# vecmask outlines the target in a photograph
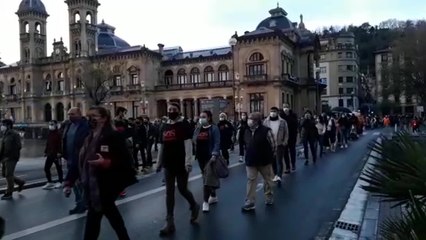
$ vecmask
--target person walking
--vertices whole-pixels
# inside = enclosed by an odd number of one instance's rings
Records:
[[[285,120],[279,117],[278,112],[279,109],[276,107],[272,107],[270,110],[270,116],[265,119],[263,124],[267,127],[271,129],[276,143],[276,153],[275,160],[272,165],[274,174],[275,176],[273,180],[275,182],[279,185],[281,184],[281,179],[283,174],[284,164],[284,153],[285,147],[288,143],[288,137],[289,137],[287,124]],[[287,170],[286,173],[290,173]]]
[[[138,171],[140,166],[138,154],[140,153],[142,160],[142,164],[146,163],[146,158],[145,151],[147,139],[145,126],[144,126],[142,117],[138,117],[135,122],[135,125],[132,133],[133,145],[133,156],[135,168]],[[144,169],[144,165],[143,164],[142,171],[142,173]],[[122,122],[125,124],[125,122],[121,121]]]
[[[63,181],[63,173],[61,160],[62,154],[62,138],[61,134],[59,130],[57,121],[54,120],[49,122],[49,131],[46,144],[45,151],[45,155],[46,157],[44,169],[47,180],[46,185],[41,189],[46,190],[50,190],[55,188],[57,189],[62,187]],[[51,172],[51,168],[53,164],[55,165],[58,177],[58,181],[55,185],[52,180]]]
[[[167,236],[173,234],[175,231],[174,216],[175,194],[175,182],[177,182],[177,186],[181,195],[185,198],[190,205],[191,214],[190,221],[191,223],[195,223],[199,214],[200,207],[195,200],[192,193],[188,189],[188,180],[189,174],[192,170],[193,153],[192,136],[192,130],[190,124],[181,116],[179,104],[174,103],[170,103],[168,110],[169,120],[161,127],[159,150],[157,158],[157,173],[164,169],[164,173],[166,189],[166,201],[167,213],[166,224],[160,231],[160,236]]]
[[[146,135],[146,144],[143,153],[144,155],[146,151],[146,160],[143,164],[144,172],[146,173],[150,173],[152,168],[153,163],[152,154],[152,148],[154,144],[157,133],[155,128],[151,122],[148,116],[144,116],[143,119],[143,124],[146,132],[145,137]]]
[[[218,203],[218,199],[216,193],[216,189],[220,186],[210,186],[206,185],[206,171],[205,169],[208,163],[216,161],[220,155],[220,132],[218,127],[213,123],[212,114],[210,111],[203,111],[200,115],[199,121],[200,125],[194,130],[193,140],[195,148],[195,155],[197,160],[204,179],[203,184],[203,203],[202,208],[203,212],[209,212],[210,204]],[[217,181],[218,185],[221,182]]]
[[[288,128],[289,132],[288,143],[284,151],[284,157],[286,168],[286,173],[290,173],[290,170],[295,172],[296,168],[296,146],[298,134],[299,124],[298,116],[291,110],[289,105],[284,103],[282,112],[280,112],[280,117],[284,119],[287,123]]]
[[[309,165],[309,148],[311,153],[313,163],[315,164],[317,159],[316,144],[316,143],[318,139],[318,131],[315,125],[315,121],[312,118],[312,112],[308,110],[308,111],[305,112],[304,119],[301,126],[302,128],[301,133],[301,137],[303,144],[304,149],[305,165]]]
[[[245,134],[245,143],[247,147],[245,159],[247,176],[248,179],[247,184],[247,190],[245,203],[242,209],[243,212],[247,212],[255,210],[255,204],[257,183],[257,179],[259,172],[262,176],[264,181],[264,192],[266,200],[265,201],[266,205],[273,205],[273,192],[272,188],[273,184],[272,177],[273,179],[272,165],[276,151],[276,145],[274,136],[271,129],[262,124],[262,117],[261,113],[251,113],[248,118],[248,129]]]
[[[227,116],[226,113],[220,113],[219,116],[219,123],[216,125],[219,127],[220,131],[220,135],[221,137],[220,142],[221,146],[220,147],[222,156],[223,156],[229,166],[229,158],[230,160],[229,151],[230,148],[233,143],[232,138],[233,138],[234,130],[232,123],[227,120]]]
[[[238,144],[239,142],[239,162],[244,162],[245,150],[244,134],[248,128],[247,123],[247,112],[246,114],[245,112],[241,114],[241,117],[239,125],[237,129],[237,135],[236,133]]]
[[[318,131],[318,138],[319,154],[319,155],[321,159],[324,153],[324,144],[326,129],[326,122],[323,116],[321,114],[316,120],[316,125],[315,125]]]
[[[70,173],[78,174],[79,170],[78,164],[79,160],[79,153],[82,146],[83,146],[84,140],[88,135],[90,130],[88,122],[82,115],[81,111],[78,107],[73,107],[68,111],[68,115],[69,119],[64,125],[64,133],[62,143],[63,149],[62,151],[64,159],[67,161],[67,165],[68,171],[64,181],[66,181],[71,177]],[[84,189],[78,181],[73,185],[73,191],[75,196],[75,200],[76,206],[68,212],[70,215],[83,213],[87,210],[86,203],[84,197]]]
[[[3,133],[3,137],[1,141],[0,150],[0,160],[2,164],[2,174],[6,179],[7,184],[7,188],[5,194],[1,198],[1,200],[9,200],[13,199],[14,185],[17,184],[18,186],[18,192],[22,191],[25,184],[25,181],[15,176],[15,169],[18,162],[20,158],[21,142],[21,138],[19,134],[13,129],[13,124],[12,120],[8,119],[2,120],[1,131]]]
[[[66,196],[69,196],[72,186],[79,178],[86,192],[85,197],[87,201],[88,211],[84,233],[84,240],[93,240],[98,239],[100,231],[102,217],[105,215],[120,240],[126,240],[130,239],[122,217],[115,203],[119,193],[129,186],[137,182],[136,176],[131,155],[128,150],[124,135],[115,131],[112,125],[112,120],[108,110],[102,107],[92,107],[88,114],[91,130],[89,134],[85,139],[79,155],[80,160],[78,166],[80,171],[76,172],[72,169],[65,185],[64,192]]]

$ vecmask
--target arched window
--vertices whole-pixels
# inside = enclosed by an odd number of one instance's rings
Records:
[[[9,95],[16,95],[17,91],[15,78],[11,78],[10,80],[9,91]]]
[[[45,91],[48,92],[52,91],[52,84],[51,75],[49,74],[47,74],[45,80]]]
[[[198,68],[192,68],[190,74],[190,83],[200,83],[200,72]]]
[[[229,69],[227,65],[223,64],[222,66],[221,64],[218,70],[218,73],[219,81],[225,81],[229,80]]]
[[[29,62],[30,56],[30,49],[26,48],[24,51],[24,60],[27,64]]]
[[[165,73],[164,77],[164,81],[165,85],[169,85],[173,84],[173,71],[171,70],[167,70]]]
[[[46,105],[45,103],[44,110],[44,118],[45,122],[48,122],[52,120],[52,107],[48,102]]]
[[[249,61],[246,68],[246,75],[249,76],[257,76],[266,75],[266,69],[264,61],[264,58],[262,54],[258,52],[255,52],[250,56]]]
[[[86,23],[91,24],[92,24],[92,14],[89,12],[87,12],[86,15]]]
[[[30,81],[26,81],[25,86],[24,92],[31,92],[31,82]]]
[[[73,88],[81,89],[79,88],[83,88],[83,83],[80,77],[78,76],[77,75],[76,80],[75,87]]]
[[[254,62],[263,61],[264,59],[263,55],[261,53],[257,52],[256,52],[252,54],[249,59],[250,62]]]
[[[185,69],[184,70],[183,68],[179,70],[177,74],[177,80],[178,84],[185,84],[187,81],[187,75]]]
[[[81,13],[77,12],[75,13],[74,14],[74,23],[76,23],[80,22],[81,18],[80,20],[80,14]]]
[[[63,79],[64,78],[64,74],[61,72],[59,72],[57,76],[58,79]]]
[[[41,29],[41,25],[38,21],[36,24],[35,22],[35,32],[39,34],[42,34]]]
[[[207,66],[204,70],[204,82],[213,82],[214,80],[214,71],[213,67],[209,66]]]
[[[29,33],[29,24],[30,23],[26,22],[24,24],[24,29],[25,33]]]

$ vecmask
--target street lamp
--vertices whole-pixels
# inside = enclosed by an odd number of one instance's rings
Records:
[[[233,108],[234,122],[236,122],[238,120],[236,114],[236,93],[235,95],[236,90],[235,67],[234,52],[234,48],[237,44],[238,40],[237,39],[237,32],[235,32],[235,34],[231,37],[229,41],[229,45],[231,46],[232,56],[232,70],[233,92]]]

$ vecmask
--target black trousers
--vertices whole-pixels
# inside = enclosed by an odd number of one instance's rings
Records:
[[[129,240],[130,238],[126,229],[124,221],[115,203],[115,198],[111,198],[109,199],[101,199],[102,210],[98,212],[89,206],[86,222],[84,237],[84,240],[94,240],[98,239],[100,231],[102,217],[105,215],[109,222],[112,227],[116,233],[119,240]]]
[[[177,171],[172,170],[164,169],[166,188],[166,199],[167,217],[174,217],[175,193],[175,182],[177,182],[177,186],[180,193],[188,202],[192,210],[196,205],[196,203],[193,194],[189,191],[188,186],[188,178],[189,174],[185,170]]]
[[[135,166],[137,169],[140,165],[138,157],[139,151],[141,154],[142,160],[142,162],[145,156],[144,153],[144,147],[139,144],[139,145],[137,148],[135,144],[133,147],[133,156],[135,164]]]
[[[47,156],[45,163],[44,169],[47,180],[50,184],[52,181],[52,177],[51,172],[50,170],[53,164],[55,165],[57,172],[58,176],[58,180],[61,184],[63,181],[63,172],[61,163],[61,159],[56,156],[52,155],[53,156]]]
[[[216,197],[216,193],[215,189],[209,186],[207,186],[203,184],[203,198],[204,202],[208,202],[209,197]],[[198,163],[199,161],[199,166],[203,176],[203,178],[205,177],[205,173],[204,169],[207,164],[210,160],[210,158],[198,158],[197,156]]]
[[[224,159],[226,160],[227,164],[229,164],[229,158],[230,160],[229,151],[227,147],[221,147],[221,153]]]
[[[148,141],[145,147],[142,152],[143,154],[142,160],[143,162],[143,166],[144,168],[148,167],[152,167],[153,164],[152,159],[152,149],[153,143],[152,141]],[[146,151],[146,156],[145,154]]]
[[[286,168],[286,170],[290,170],[292,168],[296,168],[296,141],[289,141],[287,146],[285,146],[284,151],[284,157]],[[290,162],[291,160],[291,164],[290,166]]]
[[[305,139],[303,140],[304,152],[305,160],[308,161],[309,159],[309,153],[308,144],[311,152],[313,162],[316,162],[317,155],[316,146],[317,139],[311,138],[313,139]]]
[[[240,142],[239,145],[239,154],[240,156],[244,156],[245,154],[245,148],[246,146],[244,142]]]

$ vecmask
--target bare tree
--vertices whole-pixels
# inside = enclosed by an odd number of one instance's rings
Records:
[[[98,106],[102,103],[109,97],[110,91],[110,87],[112,86],[113,76],[110,65],[106,63],[97,62],[89,66],[85,67],[82,78],[82,83],[88,98],[90,99],[92,105]]]

